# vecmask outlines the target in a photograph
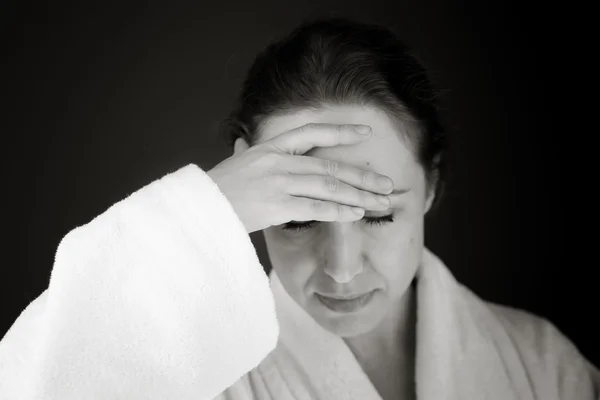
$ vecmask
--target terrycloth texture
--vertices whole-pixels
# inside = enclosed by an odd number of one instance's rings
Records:
[[[278,329],[268,278],[264,273],[248,235],[229,203],[206,174],[196,166],[189,165],[148,185],[112,207],[89,223],[68,233],[59,245],[48,289],[25,310],[0,342],[0,400],[117,400],[155,399],[199,400],[212,398],[256,366],[276,345]]]
[[[456,281],[444,264],[426,248],[417,283],[417,361],[416,378],[418,400],[595,400],[599,398],[600,382],[597,369],[586,361],[575,347],[550,322],[526,312],[485,302]],[[287,294],[276,274],[271,272],[271,286],[274,294],[281,334],[277,348],[262,364],[218,399],[266,399],[380,400],[381,398],[344,341],[322,328]]]
[[[0,343],[0,400],[166,399],[183,400],[228,399],[287,400],[376,400],[380,398],[343,341],[323,330],[291,300],[274,274],[267,280],[248,235],[225,197],[203,171],[192,164],[139,190],[89,223],[67,234],[58,249],[48,289],[27,307]],[[416,380],[419,400],[594,399],[592,373],[598,373],[552,325],[527,313],[485,303],[455,281],[442,262],[426,251],[418,283],[418,355]]]

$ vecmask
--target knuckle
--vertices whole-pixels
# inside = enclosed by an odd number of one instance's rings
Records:
[[[324,202],[320,200],[312,200],[310,204],[311,210],[318,212],[320,212],[323,210],[324,206]]]
[[[333,192],[334,192],[338,191],[339,187],[339,183],[337,179],[335,177],[331,176],[327,176],[324,180],[325,187],[326,187],[328,191]]]
[[[304,125],[299,129],[303,132],[306,132],[314,129],[315,127],[315,123],[308,123]]]
[[[361,203],[364,204],[370,202],[372,196],[366,191],[358,189],[358,195]]]
[[[289,181],[287,176],[283,174],[274,174],[271,179],[271,183],[275,188],[279,188],[284,187],[288,185]]]
[[[342,125],[337,125],[335,132],[336,132],[336,140],[337,142],[341,142],[343,138],[344,132],[344,126]]]
[[[324,160],[324,168],[327,174],[334,177],[339,169],[339,165],[337,162],[330,160]]]
[[[365,170],[361,170],[360,175],[360,182],[363,184],[368,184],[370,178],[370,174],[369,172]]]
[[[277,152],[273,151],[269,151],[260,156],[261,160],[261,161],[265,162],[268,165],[277,165],[281,163],[283,158],[281,154]]]

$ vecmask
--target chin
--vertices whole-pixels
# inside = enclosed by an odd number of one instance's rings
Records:
[[[338,320],[334,321],[328,320],[322,322],[318,321],[323,328],[335,335],[344,338],[350,338],[366,334],[375,328],[378,324],[371,321],[357,320],[353,321],[343,320]]]

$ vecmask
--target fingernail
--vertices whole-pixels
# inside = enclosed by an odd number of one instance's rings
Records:
[[[366,135],[370,134],[372,130],[371,129],[369,126],[361,125],[355,127],[356,132],[360,133],[358,134]]]
[[[364,210],[361,208],[356,207],[352,207],[352,211],[357,215],[362,217],[364,214]]]
[[[377,182],[378,186],[382,188],[382,189],[389,190],[393,187],[393,183],[392,180],[386,177],[379,177],[378,179],[377,177]]]
[[[389,197],[385,196],[378,196],[377,199],[379,203],[387,208],[389,208],[391,204],[390,201]]]

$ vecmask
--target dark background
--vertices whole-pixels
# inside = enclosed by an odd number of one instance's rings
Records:
[[[582,155],[594,133],[583,118],[586,102],[580,94],[587,92],[581,51],[573,46],[585,39],[566,26],[579,20],[566,18],[565,9],[550,9],[549,3],[422,0],[385,1],[381,0],[258,1],[224,0],[180,8],[167,1],[160,6],[106,5],[101,6],[3,2],[3,38],[4,96],[2,140],[4,218],[3,263],[0,279],[1,304],[0,335],[4,334],[28,304],[47,287],[56,247],[67,231],[83,224],[140,187],[190,162],[207,170],[230,154],[217,133],[217,123],[228,113],[245,72],[257,52],[305,18],[329,13],[392,26],[420,55],[444,93],[443,104],[452,147],[450,185],[443,204],[427,227],[427,245],[449,265],[457,278],[486,299],[530,310],[553,321],[595,364],[600,365],[600,328],[592,325],[600,314],[594,261],[590,256],[595,247],[591,210],[595,210],[593,175],[594,156]],[[269,269],[261,234],[251,236],[265,265]]]

